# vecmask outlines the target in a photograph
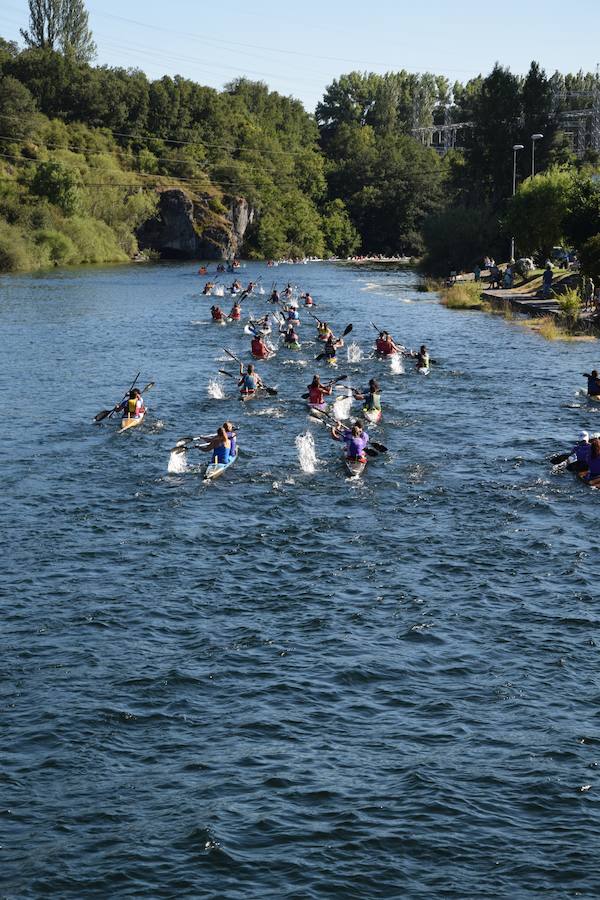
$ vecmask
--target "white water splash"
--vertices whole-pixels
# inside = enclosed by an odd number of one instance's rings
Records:
[[[186,452],[180,453],[172,451],[169,458],[167,470],[169,474],[181,474],[187,471],[188,466],[187,463],[187,456]]]
[[[347,347],[347,359],[349,363],[358,363],[363,357],[362,351],[359,346],[356,342],[351,342]]]
[[[212,399],[225,399],[225,394],[221,382],[217,379],[210,379],[207,386],[207,390],[208,396]]]
[[[343,396],[336,399],[333,405],[333,416],[339,420],[344,420],[349,417],[353,399],[352,395],[348,396]]]
[[[224,286],[222,285],[218,285],[212,290],[212,295],[219,297],[224,297]]]
[[[255,288],[255,293],[259,294],[260,295],[264,295],[265,293],[265,289],[261,286],[257,287],[259,288]]]
[[[392,356],[390,360],[390,367],[391,373],[395,375],[404,374],[405,371],[404,366],[402,355],[398,353]]]
[[[256,411],[256,415],[263,416],[268,416],[274,418],[282,418],[284,415],[284,411],[276,407],[268,407],[268,408]]]
[[[295,444],[298,451],[298,458],[300,467],[302,471],[308,474],[314,474],[318,460],[317,459],[314,439],[310,431],[300,435],[295,438]]]

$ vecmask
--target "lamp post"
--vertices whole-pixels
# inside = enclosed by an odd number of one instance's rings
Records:
[[[543,139],[544,135],[539,133],[531,135],[532,145],[532,169],[531,173],[532,179],[535,175],[535,145],[538,140]]]
[[[512,150],[513,148],[513,177],[512,196],[514,197],[516,193],[516,180],[517,158],[517,153],[524,149],[524,145],[520,144],[514,144]],[[513,260],[515,253],[515,240],[514,235],[511,239],[511,248],[510,259]]]

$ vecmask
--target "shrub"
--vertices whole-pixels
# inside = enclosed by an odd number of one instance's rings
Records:
[[[55,265],[72,263],[77,260],[77,249],[71,239],[66,235],[58,231],[48,229],[44,229],[34,233],[34,241],[39,245],[46,247],[50,259]]]
[[[587,240],[580,249],[580,260],[582,272],[597,281],[600,277],[600,234],[597,234]]]
[[[116,237],[113,231],[102,221],[77,217],[73,217],[65,220],[63,227],[64,231],[73,242],[77,250],[77,262],[84,263],[99,263],[106,262],[127,261],[127,254],[118,246]]]
[[[45,251],[35,253],[35,248],[30,245],[19,228],[0,222],[0,272],[17,272],[31,270],[48,264],[49,257]]]
[[[563,293],[557,296],[557,301],[560,307],[560,318],[568,329],[572,330],[576,326],[580,316],[582,303],[580,295],[578,291],[572,288],[567,288]]]

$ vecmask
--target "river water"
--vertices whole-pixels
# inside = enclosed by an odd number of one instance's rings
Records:
[[[351,357],[338,367],[358,387],[376,375],[383,387],[384,420],[372,435],[391,450],[369,464],[362,480],[348,480],[325,427],[310,423],[300,396],[315,370],[316,344],[260,365],[264,380],[280,388],[278,397],[241,405],[220,368],[236,371],[221,350],[226,345],[248,360],[249,340],[238,325],[214,327],[192,264],[77,270],[1,279],[3,441],[0,769],[0,897],[385,898],[599,897],[600,790],[598,555],[598,493],[551,469],[546,457],[569,446],[580,428],[600,429],[600,414],[578,396],[582,373],[600,361],[596,345],[551,343],[500,317],[448,311],[418,288],[414,272],[320,264],[272,269],[250,264],[239,274],[308,288],[338,331],[353,322]],[[206,485],[199,477],[207,458],[190,452],[185,472],[168,474],[169,448],[180,435],[210,432],[228,416],[239,424],[241,457],[220,481]],[[375,334],[370,319],[413,348],[426,341],[436,362],[430,377],[396,373],[368,356]],[[139,369],[141,384],[153,380],[147,419],[140,428],[119,437],[115,421],[92,426],[93,414],[115,403]],[[266,312],[264,295],[245,305],[245,312]],[[303,313],[302,338],[315,339]]]

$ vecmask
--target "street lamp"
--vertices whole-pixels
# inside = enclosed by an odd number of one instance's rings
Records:
[[[514,198],[516,191],[516,178],[517,156],[518,152],[524,149],[524,145],[520,144],[514,144],[512,150],[513,148],[513,184],[512,195]],[[510,260],[514,260],[515,250],[515,240],[514,235],[511,239],[511,247]]]
[[[538,140],[543,139],[544,135],[539,133],[531,135],[532,145],[532,173],[531,171],[532,179],[535,175],[535,145]]]

